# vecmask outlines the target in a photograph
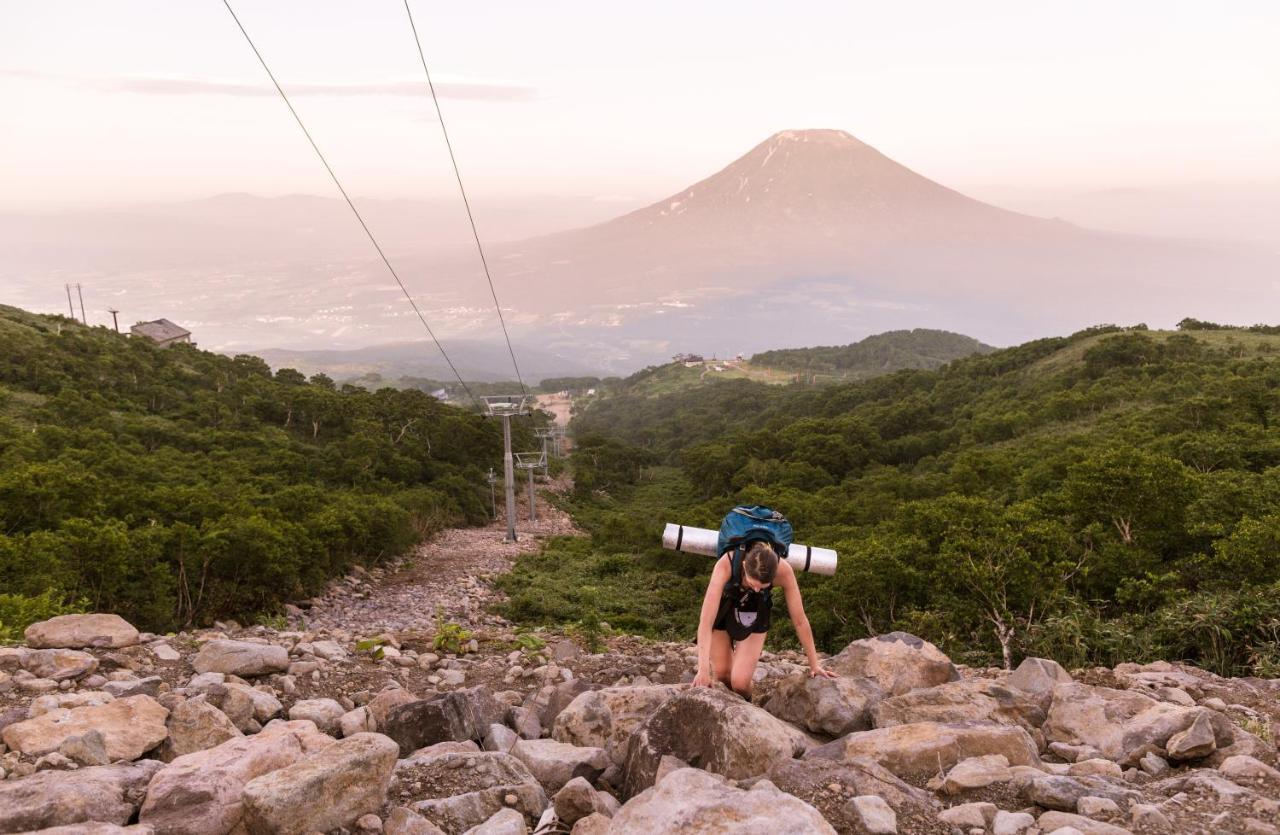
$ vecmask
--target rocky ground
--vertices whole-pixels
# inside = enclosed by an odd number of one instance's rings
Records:
[[[935,646],[901,632],[855,642],[828,661],[837,679],[811,679],[795,653],[764,654],[752,703],[721,689],[690,689],[695,647],[614,635],[602,652],[590,653],[569,634],[523,631],[486,610],[498,593],[485,581],[546,536],[574,532],[564,514],[542,507],[543,518],[515,544],[503,544],[501,527],[443,532],[403,564],[351,575],[290,611],[288,628],[231,625],[170,636],[146,635],[112,615],[66,616],[31,627],[25,645],[0,650],[0,832],[116,833],[367,833],[686,832],[945,833],[1014,835],[1133,832],[1280,833],[1280,774],[1272,728],[1280,727],[1280,682],[1225,678],[1167,663],[1066,672],[1049,660],[1029,659],[1015,672],[956,668]]]

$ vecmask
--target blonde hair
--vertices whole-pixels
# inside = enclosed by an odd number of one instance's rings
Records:
[[[748,549],[743,560],[743,568],[744,572],[760,582],[768,584],[772,583],[776,572],[779,560],[778,555],[771,545],[762,541],[755,541]]]

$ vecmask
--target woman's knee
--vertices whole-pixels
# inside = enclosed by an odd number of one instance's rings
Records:
[[[745,697],[749,697],[752,691],[753,677],[754,670],[748,671],[743,671],[735,670],[731,675],[727,683],[732,689]]]

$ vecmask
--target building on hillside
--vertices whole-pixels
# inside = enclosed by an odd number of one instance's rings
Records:
[[[191,340],[191,332],[164,318],[157,320],[135,324],[130,330],[131,335],[137,337],[145,337],[156,343],[158,347],[165,348],[175,344],[194,344]]]

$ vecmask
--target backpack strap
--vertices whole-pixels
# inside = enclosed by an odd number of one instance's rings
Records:
[[[741,543],[734,548],[731,558],[731,584],[735,587],[740,588],[742,584],[743,565],[745,557],[745,548]]]

